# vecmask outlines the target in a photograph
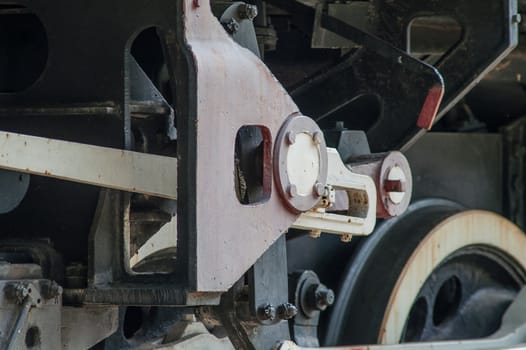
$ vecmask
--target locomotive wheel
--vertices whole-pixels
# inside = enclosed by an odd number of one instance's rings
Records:
[[[391,344],[401,342],[441,340],[455,340],[488,336],[498,329],[504,312],[526,280],[526,235],[513,224],[500,216],[489,212],[472,210],[465,211],[455,203],[443,200],[425,200],[412,205],[403,216],[383,222],[372,236],[363,241],[356,256],[348,265],[329,319],[325,340],[325,345],[382,343]]]

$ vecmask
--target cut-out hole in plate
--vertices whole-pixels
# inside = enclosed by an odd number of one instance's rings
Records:
[[[45,29],[39,18],[29,9],[25,7],[17,5],[0,5],[0,93],[15,93],[23,91],[32,86],[41,76],[45,68],[48,57],[48,42]]]
[[[246,205],[260,204],[268,200],[271,194],[271,183],[272,179],[271,164],[271,138],[270,131],[266,127],[258,125],[245,125],[238,130],[235,145],[235,189],[237,197],[240,203]]]
[[[425,16],[419,17],[412,20],[408,28],[407,35],[407,49],[410,54],[415,57],[424,60],[429,63],[434,64],[461,41],[463,33],[462,26],[453,18],[445,16]]]

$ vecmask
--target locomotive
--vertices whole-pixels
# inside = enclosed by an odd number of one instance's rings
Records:
[[[0,305],[0,348],[5,349],[356,349],[478,349],[517,348],[526,341],[526,240],[525,169],[526,155],[525,48],[521,40],[526,30],[520,16],[526,4],[523,0],[246,0],[90,0],[0,0]]]

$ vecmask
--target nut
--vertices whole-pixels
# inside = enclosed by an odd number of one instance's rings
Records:
[[[245,19],[253,20],[258,14],[258,10],[257,6],[249,4],[241,4],[238,8],[238,14],[240,18]]]
[[[314,291],[314,296],[316,308],[317,309],[321,311],[325,310],[328,306],[333,305],[333,304],[335,300],[335,296],[333,291],[322,284],[318,284],[320,285],[317,285]]]
[[[224,24],[225,29],[231,34],[232,34],[236,33],[239,29],[239,23],[233,18],[232,17],[229,21]]]
[[[263,321],[272,321],[276,319],[277,313],[276,309],[273,305],[269,304],[266,304],[266,305],[259,307],[257,312],[258,316],[259,319]]]
[[[350,234],[344,234],[340,236],[340,241],[346,243],[347,243],[351,242],[352,238],[352,235]]]
[[[294,305],[290,303],[284,303],[280,305],[279,305],[277,309],[277,314],[280,319],[284,320],[288,320],[293,318],[297,315],[298,311],[298,310],[295,305]]]
[[[296,141],[296,133],[292,131],[289,131],[286,135],[286,139],[288,144],[291,145],[295,143]]]
[[[290,196],[290,197],[294,197],[298,196],[298,193],[296,185],[292,184],[289,187],[288,192]]]
[[[313,142],[318,145],[322,143],[324,138],[323,133],[318,131],[313,133]]]

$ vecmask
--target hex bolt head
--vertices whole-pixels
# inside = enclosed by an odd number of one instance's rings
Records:
[[[258,308],[257,313],[258,319],[262,320],[263,321],[272,321],[276,319],[277,313],[276,309],[273,305],[269,304],[264,305]]]
[[[318,145],[322,143],[324,137],[322,132],[316,131],[318,132],[314,132],[313,137],[313,139],[314,143]]]
[[[298,310],[295,305],[294,305],[290,303],[283,303],[277,307],[277,316],[282,320],[289,320],[293,318],[297,315],[298,311]]]
[[[322,231],[320,230],[312,230],[309,232],[309,236],[312,238],[319,238],[321,235]]]
[[[296,133],[292,131],[289,131],[286,135],[286,140],[289,145],[291,145],[295,143],[296,141]]]
[[[320,285],[317,285],[314,291],[314,296],[316,308],[321,311],[325,310],[326,308],[334,303],[335,299],[335,295],[333,291],[322,284],[318,284]]]
[[[258,10],[257,6],[249,4],[241,4],[238,8],[238,14],[240,18],[245,19],[253,20],[258,14]]]
[[[296,185],[292,184],[290,184],[288,189],[288,193],[290,197],[294,197],[298,196],[298,193]]]
[[[232,34],[236,33],[239,29],[239,23],[233,18],[232,17],[229,21],[224,24],[225,29],[231,34]]]
[[[319,182],[317,182],[314,186],[314,194],[321,197],[321,196],[325,195],[325,185]]]
[[[351,242],[352,238],[352,235],[350,234],[344,234],[340,236],[340,241],[344,243],[347,243]]]

